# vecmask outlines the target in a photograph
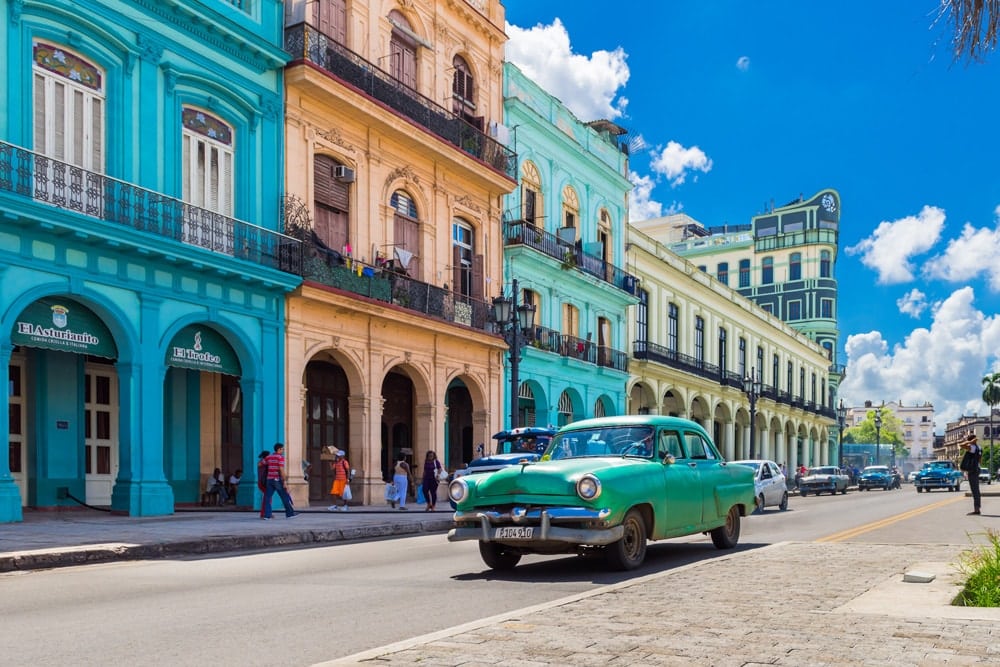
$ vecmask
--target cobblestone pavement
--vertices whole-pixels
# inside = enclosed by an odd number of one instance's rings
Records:
[[[355,664],[460,666],[619,665],[709,665],[714,666],[791,665],[1000,665],[1000,610],[960,608],[947,605],[958,591],[956,564],[964,545],[894,545],[847,543],[782,543],[635,579],[618,585],[332,661],[329,665]],[[932,584],[902,583],[903,573],[936,567],[941,574]],[[800,582],[790,588],[781,582]]]

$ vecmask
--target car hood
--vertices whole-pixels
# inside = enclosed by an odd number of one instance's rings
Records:
[[[953,474],[954,470],[947,468],[933,468],[919,471],[916,476],[921,478],[930,477],[945,477]]]
[[[869,472],[867,473],[863,473],[860,477],[861,479],[876,478],[886,477],[890,475],[890,473],[884,472]]]
[[[563,496],[576,495],[575,483],[584,474],[593,472],[599,479],[626,474],[639,468],[646,469],[653,464],[648,461],[602,457],[546,461],[523,465],[516,465],[497,471],[476,483],[476,492],[479,497],[492,497],[523,494]]]
[[[838,475],[830,474],[822,474],[818,475],[811,475],[801,478],[799,482],[821,481],[823,482],[830,481],[838,477]]]
[[[501,453],[483,457],[476,459],[469,464],[468,469],[473,470],[478,467],[501,466],[514,465],[524,460],[531,461],[538,461],[540,457],[537,453],[509,453],[505,454]]]

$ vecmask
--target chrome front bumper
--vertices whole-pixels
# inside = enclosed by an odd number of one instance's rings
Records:
[[[565,524],[605,521],[612,514],[610,509],[595,510],[576,507],[557,507],[541,509],[529,509],[521,507],[514,507],[508,512],[489,511],[455,512],[454,519],[458,525],[448,533],[448,541],[476,540],[486,542],[497,541],[494,537],[496,527],[520,526],[536,528],[531,538],[504,538],[499,541],[506,543],[558,542],[583,545],[607,545],[621,540],[625,530],[621,525],[604,528],[588,528],[569,526]]]

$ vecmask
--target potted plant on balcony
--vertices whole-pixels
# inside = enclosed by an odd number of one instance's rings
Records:
[[[561,267],[564,270],[570,270],[577,267],[577,259],[576,254],[573,249],[566,249],[564,252]]]

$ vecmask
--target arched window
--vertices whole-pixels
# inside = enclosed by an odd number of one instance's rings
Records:
[[[398,10],[392,10],[388,16],[389,23],[393,26],[390,41],[390,75],[405,85],[413,89],[417,88],[417,43],[414,37],[416,35],[409,22]]]
[[[411,196],[403,190],[395,190],[390,199],[390,206],[394,211],[393,229],[394,228],[393,250],[395,264],[405,271],[409,276],[420,279],[419,247],[419,224],[417,207]]]
[[[774,261],[773,257],[765,257],[762,261],[762,284],[772,284],[774,281]]]
[[[716,276],[717,280],[723,284],[728,286],[728,273],[729,267],[728,262],[722,262],[717,265],[717,271]]]
[[[537,167],[530,161],[525,161],[522,166],[522,212],[523,218],[528,224],[544,227],[544,211],[540,176]]]
[[[738,284],[740,288],[745,288],[750,287],[750,259],[744,259],[739,261],[739,271]]]
[[[611,271],[610,265],[612,262],[612,226],[610,213],[604,208],[600,208],[597,230],[597,241],[601,244],[600,255],[607,268],[607,278],[614,278],[610,275]]]
[[[575,190],[572,186],[566,185],[562,191],[562,220],[560,236],[563,240],[570,242],[575,242],[578,237],[577,226],[577,221],[579,218],[579,200]]]
[[[801,263],[801,253],[795,252],[790,255],[789,268],[789,280],[794,281],[801,280],[802,276]]]
[[[454,218],[452,225],[452,258],[454,290],[458,294],[482,300],[483,292],[483,258],[481,254],[476,254],[476,243],[475,230],[470,223],[460,218]]]
[[[314,196],[315,214],[314,231],[318,241],[330,249],[347,255],[350,243],[349,226],[349,205],[350,183],[343,175],[345,167],[331,157],[325,155],[317,154],[314,158],[313,174],[314,178]]]
[[[453,72],[452,90],[453,94],[453,109],[454,113],[482,131],[485,123],[482,115],[476,115],[475,91],[475,83],[471,68],[465,59],[459,55],[455,55],[452,62]]]
[[[820,252],[820,278],[830,278],[832,273],[831,258],[831,253],[827,249]]]
[[[233,215],[233,166],[234,162],[233,129],[226,123],[205,111],[186,106],[182,111],[182,143],[183,199],[196,206],[228,216]]]

